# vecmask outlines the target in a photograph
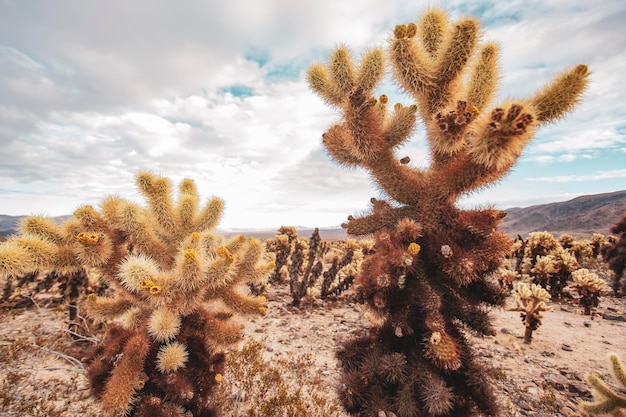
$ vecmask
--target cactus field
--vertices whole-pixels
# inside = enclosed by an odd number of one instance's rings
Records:
[[[372,325],[366,318],[366,309],[358,300],[358,288],[352,285],[338,295],[322,298],[319,291],[310,291],[294,306],[288,277],[265,287],[267,315],[238,321],[244,327],[242,340],[227,351],[228,365],[213,396],[222,416],[292,416],[348,416],[341,406],[337,393],[340,386],[341,367],[335,355],[337,350],[352,337],[366,335]],[[505,416],[553,415],[558,416],[582,416],[577,407],[578,400],[592,401],[591,389],[584,377],[594,371],[608,384],[614,386],[609,359],[611,352],[623,356],[626,343],[626,298],[610,295],[610,283],[606,284],[607,295],[601,296],[594,315],[585,315],[585,306],[578,302],[577,281],[571,280],[566,289],[569,297],[547,301],[552,310],[544,312],[541,326],[536,329],[530,344],[524,343],[524,325],[515,309],[515,298],[511,294],[503,307],[492,309],[496,335],[481,337],[469,336],[478,357],[491,367],[495,393]],[[102,416],[100,405],[90,393],[85,364],[81,362],[86,350],[104,337],[104,329],[89,320],[78,310],[75,326],[69,326],[67,301],[53,284],[49,291],[36,287],[40,277],[16,291],[5,290],[0,318],[0,379],[4,388],[0,404],[0,416]],[[600,260],[585,265],[605,279],[609,276],[607,266]],[[338,253],[356,243],[325,241],[321,235],[321,243]],[[321,256],[326,272],[332,264],[332,256]],[[520,275],[513,279],[516,283],[531,279]],[[266,239],[266,246],[275,245],[275,239]],[[305,236],[294,238],[305,242],[310,240]],[[368,248],[368,242],[361,242],[360,247]],[[81,293],[79,303],[87,297]]]

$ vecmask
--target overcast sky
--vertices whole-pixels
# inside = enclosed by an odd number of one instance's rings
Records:
[[[305,80],[306,69],[314,62],[325,61],[332,49],[343,42],[357,55],[368,47],[386,46],[395,24],[415,22],[428,3],[424,1],[377,0],[341,1],[236,0],[224,1],[106,0],[0,0],[0,215],[44,214],[53,216],[68,214],[82,204],[96,204],[111,193],[143,203],[134,186],[134,174],[144,169],[171,178],[176,184],[184,177],[194,178],[204,201],[215,194],[227,202],[220,228],[276,228],[281,225],[334,226],[369,207],[369,198],[380,193],[364,170],[347,170],[333,163],[321,146],[321,135],[339,116],[308,89]],[[481,19],[486,39],[499,41],[502,50],[499,100],[510,97],[527,98],[565,68],[581,63],[590,65],[592,81],[582,104],[564,120],[540,129],[511,174],[496,185],[464,199],[463,205],[492,205],[503,208],[566,200],[581,195],[626,189],[626,5],[624,0],[498,1],[442,0],[432,4],[446,8],[453,19],[470,14]],[[411,144],[400,151],[420,167],[428,164],[423,131],[418,128]],[[410,97],[395,92],[390,83],[382,91],[395,99],[409,105]]]

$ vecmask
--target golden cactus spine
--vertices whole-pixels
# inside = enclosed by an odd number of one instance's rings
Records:
[[[541,90],[525,99],[511,99],[491,106],[498,78],[498,46],[494,43],[481,43],[480,22],[469,17],[452,23],[444,11],[430,7],[416,23],[395,26],[388,50],[374,49],[364,52],[358,65],[346,46],[333,51],[327,64],[316,64],[309,69],[308,78],[311,89],[339,111],[343,119],[323,133],[323,143],[332,158],[343,166],[365,168],[386,196],[383,200],[373,199],[370,213],[357,217],[350,216],[343,226],[353,235],[373,234],[376,240],[375,254],[366,258],[357,279],[363,298],[377,324],[369,336],[350,342],[339,354],[344,369],[342,399],[347,410],[354,415],[378,415],[389,412],[398,415],[497,415],[498,407],[483,372],[461,330],[465,326],[485,335],[493,331],[484,306],[501,304],[506,296],[489,278],[510,246],[509,239],[496,230],[504,213],[494,209],[460,210],[456,204],[460,197],[496,182],[509,172],[538,128],[565,115],[578,101],[586,86],[589,73],[585,64],[568,69]],[[419,117],[425,125],[432,164],[426,168],[411,167],[409,157],[400,158],[395,154],[411,137]],[[416,104],[388,106],[388,96],[372,96],[389,68],[397,84],[414,99]],[[391,373],[391,366],[402,371]]]

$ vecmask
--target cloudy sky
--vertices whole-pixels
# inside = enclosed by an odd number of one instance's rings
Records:
[[[339,116],[308,89],[305,80],[306,68],[314,62],[325,61],[332,49],[343,42],[357,55],[369,46],[385,47],[395,24],[414,22],[428,4],[424,1],[390,0],[318,0],[314,1],[262,0],[201,1],[123,0],[0,0],[0,214],[69,214],[81,204],[96,204],[111,193],[142,202],[134,187],[134,175],[144,169],[179,181],[186,176],[195,179],[203,199],[215,195],[225,199],[226,209],[221,228],[276,228],[281,225],[332,226],[368,207],[369,198],[380,194],[365,171],[342,169],[331,161],[321,145],[321,135]],[[498,40],[502,49],[499,99],[529,96],[564,69],[585,62],[593,72],[584,103],[562,121],[541,129],[508,178],[463,200],[464,205],[490,204],[502,208],[566,200],[581,195],[626,189],[626,12],[624,0],[510,0],[441,0],[432,4],[446,8],[453,19],[467,15],[480,17],[487,40]],[[412,143],[401,151],[416,164],[426,166],[428,158],[422,129],[417,129]],[[388,83],[380,91],[407,105],[412,101]]]

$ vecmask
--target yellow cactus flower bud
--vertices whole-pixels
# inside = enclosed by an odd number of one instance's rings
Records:
[[[148,289],[148,290],[152,288],[155,285],[153,281],[148,279],[145,279],[140,282],[140,288],[145,290]]]
[[[420,252],[421,248],[422,247],[418,244],[413,242],[408,247],[408,251],[411,255],[415,256],[416,255]]]
[[[469,111],[475,115],[476,117],[480,115],[480,110],[475,106],[473,105],[469,107]]]
[[[267,313],[267,308],[262,306],[263,307],[259,307],[259,312],[260,310],[261,315],[265,316]]]
[[[187,264],[192,264],[196,263],[197,259],[197,257],[196,253],[193,249],[189,249],[184,252],[184,257],[186,265]]]
[[[193,232],[191,235],[191,239],[194,244],[198,242],[199,242],[200,238],[200,233],[198,232]]]
[[[95,302],[97,299],[98,298],[96,294],[95,293],[91,293],[87,296],[87,300],[90,302]]]
[[[151,295],[157,295],[161,293],[162,292],[162,288],[161,287],[157,285],[153,285],[153,286],[149,288],[149,291]]]
[[[219,256],[229,263],[233,262],[234,260],[234,255],[232,255],[226,247],[222,246],[219,246],[216,251],[218,256]]]
[[[222,374],[218,373],[215,376],[215,381],[218,383],[222,382],[223,377]]]
[[[76,240],[80,243],[86,246],[92,246],[97,244],[99,240],[99,238],[98,234],[94,233],[81,232],[76,236]]]

